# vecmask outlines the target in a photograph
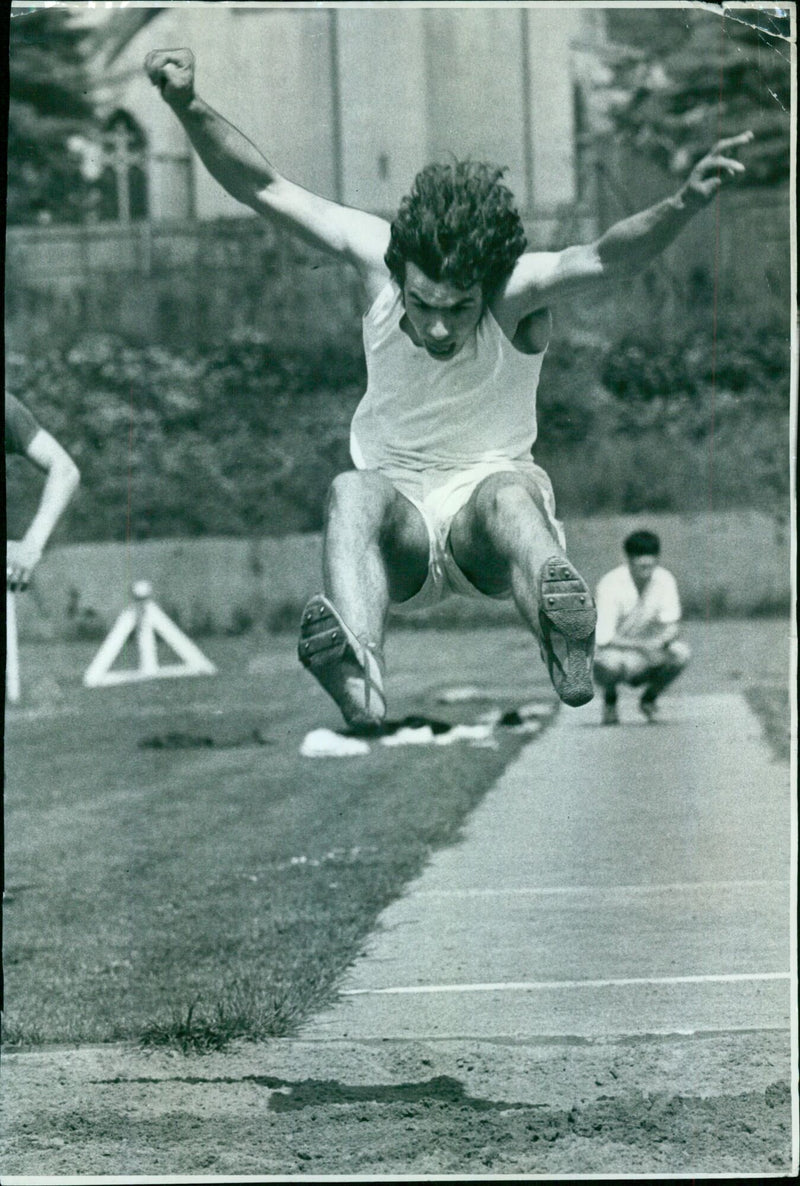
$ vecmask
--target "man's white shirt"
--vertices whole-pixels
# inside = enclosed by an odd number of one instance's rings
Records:
[[[671,572],[657,565],[640,595],[626,563],[606,573],[598,583],[596,594],[597,613],[596,646],[601,647],[609,645],[615,636],[644,641],[657,635],[664,626],[680,622],[681,609],[677,585]]]

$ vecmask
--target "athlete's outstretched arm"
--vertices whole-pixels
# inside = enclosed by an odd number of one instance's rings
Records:
[[[373,269],[386,271],[383,259],[389,240],[389,224],[381,218],[325,199],[286,179],[270,164],[248,138],[196,95],[194,87],[194,56],[189,49],[153,50],[145,59],[145,71],[183,125],[194,148],[210,173],[232,196],[275,224],[283,227],[316,246],[344,257],[363,273]]]
[[[64,448],[50,433],[40,427],[25,449],[25,456],[47,475],[36,512],[22,540],[7,542],[7,587],[15,591],[25,589],[48,541],[55,527],[73,496],[80,482],[80,474],[78,468]]]
[[[748,132],[720,141],[694,167],[677,193],[649,208],[615,224],[591,245],[570,247],[559,252],[525,254],[520,258],[500,299],[521,318],[560,299],[582,292],[598,283],[629,276],[644,268],[676,238],[692,217],[710,201],[723,184],[742,175],[746,168],[734,155],[737,149],[751,141],[754,133]]]

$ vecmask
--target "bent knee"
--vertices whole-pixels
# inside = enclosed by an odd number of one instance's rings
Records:
[[[366,538],[379,543],[388,561],[397,553],[403,557],[423,555],[427,561],[429,546],[428,532],[420,511],[399,492],[387,478],[376,470],[355,470],[338,474],[330,485],[326,506],[326,530],[363,542]]]
[[[674,669],[681,670],[688,663],[691,657],[691,648],[682,640],[675,640],[667,647],[667,665]]]
[[[500,472],[485,478],[478,489],[476,499],[476,512],[485,523],[504,522],[528,516],[534,511],[545,514],[544,500],[541,493],[529,484],[518,473]]]

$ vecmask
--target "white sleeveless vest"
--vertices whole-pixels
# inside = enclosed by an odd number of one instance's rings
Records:
[[[389,280],[363,319],[363,334],[368,376],[367,389],[357,408],[351,424],[351,454],[356,467],[386,470],[455,470],[483,462],[529,459],[537,433],[536,393],[544,354],[526,355],[513,348],[488,308],[480,319],[475,334],[454,358],[444,361],[434,360],[399,328],[404,311],[399,286]]]

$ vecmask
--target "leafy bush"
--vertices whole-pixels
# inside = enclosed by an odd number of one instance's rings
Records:
[[[718,331],[715,337],[695,331],[685,337],[661,342],[655,350],[652,337],[639,332],[625,335],[606,352],[601,369],[602,383],[618,398],[645,403],[656,398],[702,397],[712,388],[730,393],[749,392],[759,400],[775,407],[788,407],[790,348],[788,333],[777,329],[770,331],[741,329],[736,331],[727,327]]]
[[[326,486],[337,471],[348,466],[349,421],[363,387],[363,364],[352,342],[318,349],[317,353],[280,352],[268,341],[252,336],[209,352],[177,355],[159,347],[137,348],[109,335],[94,335],[77,342],[73,348],[33,358],[13,357],[8,360],[8,382],[73,455],[82,472],[82,490],[65,522],[72,540],[161,538],[173,535],[260,535],[319,529]],[[27,473],[9,473],[9,501],[22,521],[30,509],[36,484]]]
[[[545,412],[541,418],[537,458],[552,475],[561,513],[676,511],[745,506],[785,515],[789,504],[789,338],[783,330],[738,332],[719,330],[715,340],[696,331],[655,346],[647,334],[629,333],[605,350],[597,362],[598,375],[593,390],[594,408],[577,448],[564,433],[553,435]],[[559,384],[570,371],[564,366],[548,380]],[[574,404],[580,415],[580,397]]]
[[[790,12],[779,9],[718,10],[708,6],[687,7],[673,13],[624,6],[607,14],[612,45],[608,54],[609,79],[605,105],[617,137],[658,163],[680,173],[716,140],[752,128],[757,135],[741,156],[747,166],[746,185],[771,185],[788,181],[790,161],[791,59],[781,48],[790,36]]]
[[[82,472],[82,488],[56,536],[71,541],[145,539],[208,535],[259,536],[320,529],[326,489],[336,473],[349,467],[349,421],[365,386],[365,369],[358,335],[302,351],[283,349],[264,336],[248,333],[211,350],[180,354],[158,347],[134,347],[115,337],[99,334],[80,339],[71,349],[7,359],[8,383],[73,454]],[[777,330],[771,334],[724,333],[713,342],[696,333],[654,346],[648,338],[630,334],[607,349],[580,341],[554,340],[545,359],[538,395],[540,432],[534,453],[553,478],[561,513],[696,509],[748,505],[784,512],[788,505],[789,341]],[[29,467],[10,465],[8,477],[9,532],[17,535],[31,515],[42,482]]]
[[[540,436],[551,446],[570,444],[576,445],[588,439],[598,425],[598,420],[608,396],[598,380],[597,347],[556,338],[549,347],[543,364],[537,397],[537,406]]]

